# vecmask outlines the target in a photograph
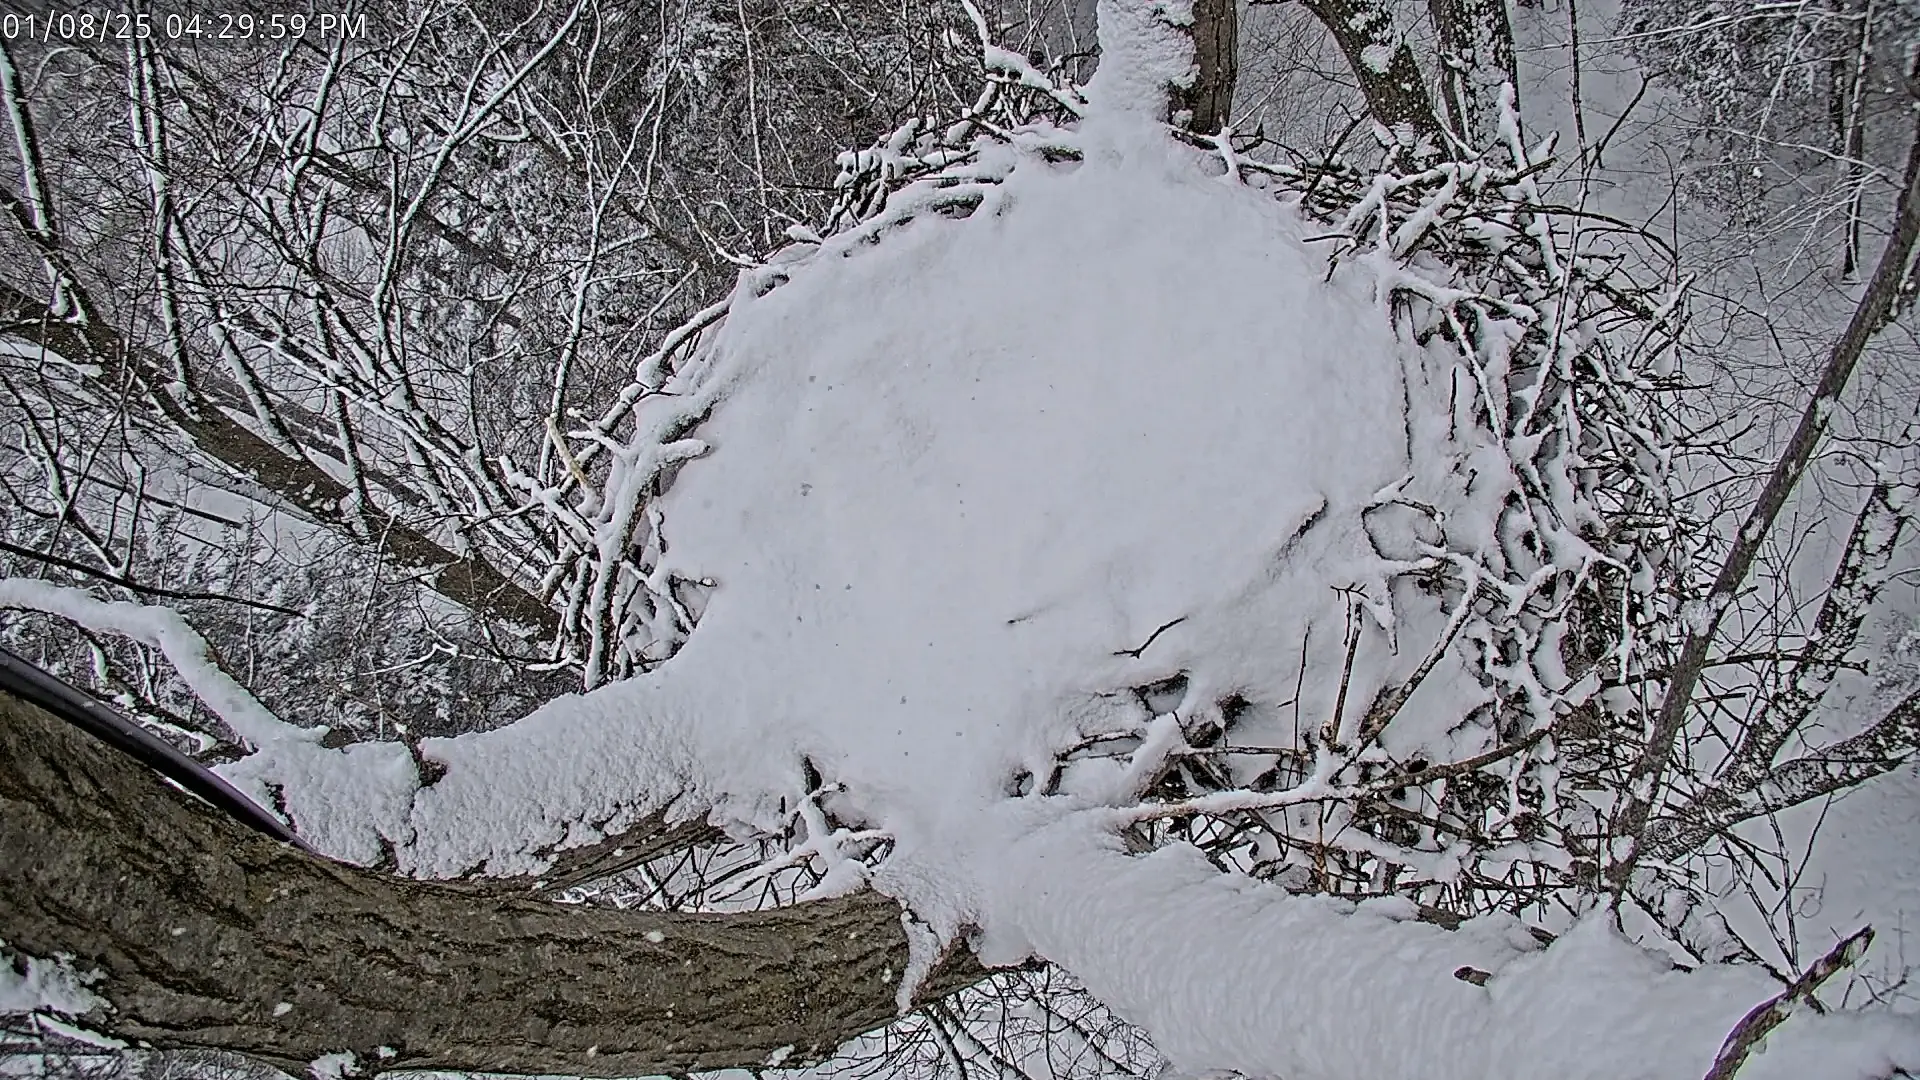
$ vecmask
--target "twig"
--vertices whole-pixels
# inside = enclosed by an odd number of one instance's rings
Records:
[[[1181,616],[1160,625],[1139,647],[1132,649],[1125,649],[1116,651],[1111,655],[1118,656],[1125,656],[1137,659],[1155,642],[1162,633],[1186,621],[1186,616]]]

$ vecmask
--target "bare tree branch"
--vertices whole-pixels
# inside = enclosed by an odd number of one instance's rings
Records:
[[[87,360],[100,365],[107,380],[127,376],[148,391],[147,397],[159,413],[209,459],[321,523],[353,535],[348,509],[352,491],[309,459],[290,457],[216,407],[188,408],[174,398],[166,384],[163,365],[98,318],[79,325],[58,317],[49,306],[0,281],[0,335],[12,336],[72,360]],[[458,555],[390,513],[368,507],[372,533],[359,538],[374,544],[403,568],[432,570],[429,582],[436,591],[464,607],[502,617],[540,632],[554,632],[560,621],[551,609],[476,556]]]
[[[1648,824],[1642,842],[1647,854],[1666,861],[1688,853],[1740,823],[1844,791],[1902,766],[1920,754],[1920,690],[1897,703],[1865,730],[1838,743],[1786,761],[1753,778],[1714,784],[1693,797],[1686,806],[1663,813]]]
[[[1613,835],[1627,839],[1626,852],[1609,866],[1608,877],[1616,892],[1623,891],[1641,854],[1640,840],[1654,808],[1659,780],[1665,775],[1677,739],[1685,723],[1716,632],[1751,570],[1768,533],[1804,474],[1855,369],[1869,343],[1895,309],[1920,232],[1920,125],[1915,126],[1891,234],[1867,287],[1842,334],[1833,342],[1824,368],[1794,432],[1736,536],[1732,548],[1704,598],[1700,600],[1673,668],[1673,677],[1647,739],[1646,745],[1629,778],[1626,798],[1613,824]]]
[[[139,582],[119,573],[100,570],[72,560],[0,539],[0,551],[111,583],[134,592],[165,599],[210,601],[236,604],[295,617],[304,617],[299,611],[270,603],[224,593],[173,589]]]

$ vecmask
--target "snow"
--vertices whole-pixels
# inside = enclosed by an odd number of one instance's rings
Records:
[[[284,806],[306,838],[320,850],[363,864],[379,858],[382,838],[401,839],[395,824],[403,819],[418,781],[407,749],[396,743],[358,744],[337,752],[318,745],[327,730],[302,728],[280,720],[221,667],[209,644],[182,616],[168,608],[121,601],[103,601],[82,590],[29,579],[0,579],[0,608],[22,608],[61,616],[96,632],[120,634],[159,650],[198,697],[255,753],[215,770],[261,807]]]
[[[1297,241],[1299,222],[1253,192],[1217,193],[1193,162],[1162,150],[1155,158],[1091,159],[1072,174],[1019,170],[1003,187],[998,215],[919,223],[858,258],[738,305],[714,348],[723,403],[700,436],[714,451],[686,467],[662,505],[672,572],[719,583],[715,599],[690,643],[661,673],[662,683],[727,689],[736,702],[701,719],[708,766],[774,734],[832,778],[846,778],[897,829],[897,813],[971,816],[1023,769],[1044,776],[1054,754],[1079,736],[1128,725],[1135,709],[1102,695],[1189,671],[1196,699],[1293,680],[1273,659],[1296,648],[1303,621],[1342,610],[1332,587],[1364,581],[1373,561],[1356,518],[1363,501],[1406,469],[1398,349],[1366,293],[1321,287],[1322,263]],[[1261,342],[1232,312],[1317,311],[1282,342]],[[767,790],[774,776],[725,779],[725,790]],[[1078,254],[1095,247],[1108,253],[1096,274]],[[748,726],[727,733],[725,713]]]
[[[61,1020],[44,1012],[35,1015],[34,1023],[40,1032],[57,1036],[70,1041],[109,1050],[123,1050],[129,1046],[125,1041],[113,1038]]]
[[[356,1056],[352,1052],[344,1051],[323,1055],[308,1063],[308,1071],[315,1080],[339,1080],[359,1073]]]
[[[1096,998],[1153,1034],[1160,1050],[1187,1073],[1229,1069],[1306,1080],[1364,1077],[1476,1080],[1703,1076],[1735,1023],[1779,988],[1757,969],[1714,965],[1684,974],[1590,916],[1545,951],[1512,919],[1483,918],[1452,931],[1396,918],[1392,911],[1319,897],[1296,897],[1237,875],[1221,874],[1194,848],[1179,846],[1134,858],[1083,820],[1034,827],[1007,844],[994,914],[999,925],[1019,928],[1025,942],[989,934],[990,959],[1009,963],[1031,948],[1074,972]],[[1885,1077],[1890,1063],[1920,1063],[1920,1026],[1856,1014],[1800,1015],[1776,1031],[1740,1074],[1745,1079]],[[1452,975],[1463,966],[1493,974],[1482,988]]]
[[[1085,88],[1090,107],[1086,118],[1095,129],[1109,125],[1140,127],[1142,120],[1157,120],[1165,113],[1169,86],[1190,86],[1196,75],[1191,39],[1180,29],[1192,25],[1191,0],[1098,0],[1097,26],[1100,60],[1095,74]]]
[[[21,954],[7,948],[5,940],[0,940],[0,1016],[47,1012],[78,1016],[105,1006],[105,1002],[87,988],[87,984],[98,979],[98,974],[77,972],[65,958],[42,958]]]
[[[561,697],[512,725],[494,732],[422,741],[421,752],[447,769],[444,776],[400,807],[397,819],[382,819],[373,827],[402,843],[397,852],[402,870],[421,876],[448,877],[483,868],[493,874],[534,873],[545,867],[539,850],[592,842],[593,835],[570,830],[574,823],[590,823],[597,832],[618,832],[675,795],[687,791],[687,816],[699,816],[719,797],[702,783],[702,765],[686,740],[692,709],[681,693],[654,678],[617,683],[593,694]],[[724,699],[716,693],[713,708],[725,708]]]
[[[407,837],[398,824],[404,820],[419,781],[412,758],[401,743],[355,743],[337,751],[298,739],[283,739],[264,745],[260,752],[221,766],[214,770],[255,802],[266,807],[280,806],[298,827],[299,834],[317,849],[361,865],[375,862],[382,854],[382,841],[401,842]]]
[[[217,664],[207,643],[179,614],[168,608],[97,599],[85,590],[54,585],[32,579],[0,579],[0,608],[21,608],[57,615],[99,632],[121,634],[161,651],[200,700],[219,715],[242,740],[256,748],[281,739],[316,740],[325,732],[298,728],[278,720]]]

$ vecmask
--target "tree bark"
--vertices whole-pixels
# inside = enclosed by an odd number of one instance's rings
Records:
[[[1373,117],[1393,134],[1407,156],[1422,139],[1431,139],[1439,146],[1443,131],[1411,47],[1396,34],[1387,0],[1303,0],[1303,6],[1328,29],[1348,62]]]
[[[1437,37],[1442,95],[1456,135],[1477,150],[1498,140],[1499,93],[1504,85],[1518,86],[1513,37],[1505,0],[1428,0],[1429,15]]]
[[[1237,51],[1238,37],[1237,0],[1194,0],[1192,33],[1197,71],[1193,85],[1188,88],[1176,88],[1172,96],[1174,110],[1188,112],[1187,129],[1204,136],[1219,133],[1230,120],[1232,101],[1237,81]]]
[[[872,893],[739,915],[653,913],[553,904],[508,886],[417,883],[328,862],[247,830],[38,708],[0,694],[0,939],[27,956],[70,956],[74,968],[101,973],[90,989],[111,1004],[80,1021],[112,1035],[165,1048],[210,1048],[246,1054],[298,1072],[321,1055],[350,1050],[366,1069],[414,1068],[628,1077],[824,1057],[845,1039],[889,1022],[908,949],[897,905]],[[968,956],[954,956],[938,969],[926,992],[939,995],[969,985],[985,974]]]

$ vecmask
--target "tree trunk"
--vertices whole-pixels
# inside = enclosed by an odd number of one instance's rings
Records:
[[[1429,15],[1437,37],[1442,93],[1456,136],[1478,151],[1498,140],[1499,94],[1504,85],[1518,86],[1512,31],[1505,0],[1428,0]]]
[[[820,1058],[847,1038],[890,1021],[908,950],[897,905],[873,893],[739,915],[649,913],[553,904],[506,886],[432,884],[389,877],[312,857],[234,823],[37,707],[0,694],[0,940],[27,956],[71,956],[74,967],[102,973],[90,989],[112,1005],[81,1020],[107,1033],[165,1048],[207,1048],[240,1052],[298,1072],[321,1055],[351,1050],[363,1067],[628,1076]],[[957,956],[938,969],[927,992],[950,993],[984,974],[969,957]]]
[[[1232,100],[1237,80],[1237,51],[1238,37],[1237,0],[1194,0],[1192,32],[1197,70],[1193,85],[1189,88],[1176,88],[1173,94],[1173,106],[1176,112],[1184,111],[1189,114],[1185,127],[1198,134],[1211,135],[1220,132],[1230,119]]]
[[[1373,117],[1393,134],[1403,157],[1410,157],[1422,139],[1432,140],[1443,150],[1441,126],[1411,47],[1396,33],[1387,0],[1303,0],[1303,5],[1330,32],[1348,62]]]

